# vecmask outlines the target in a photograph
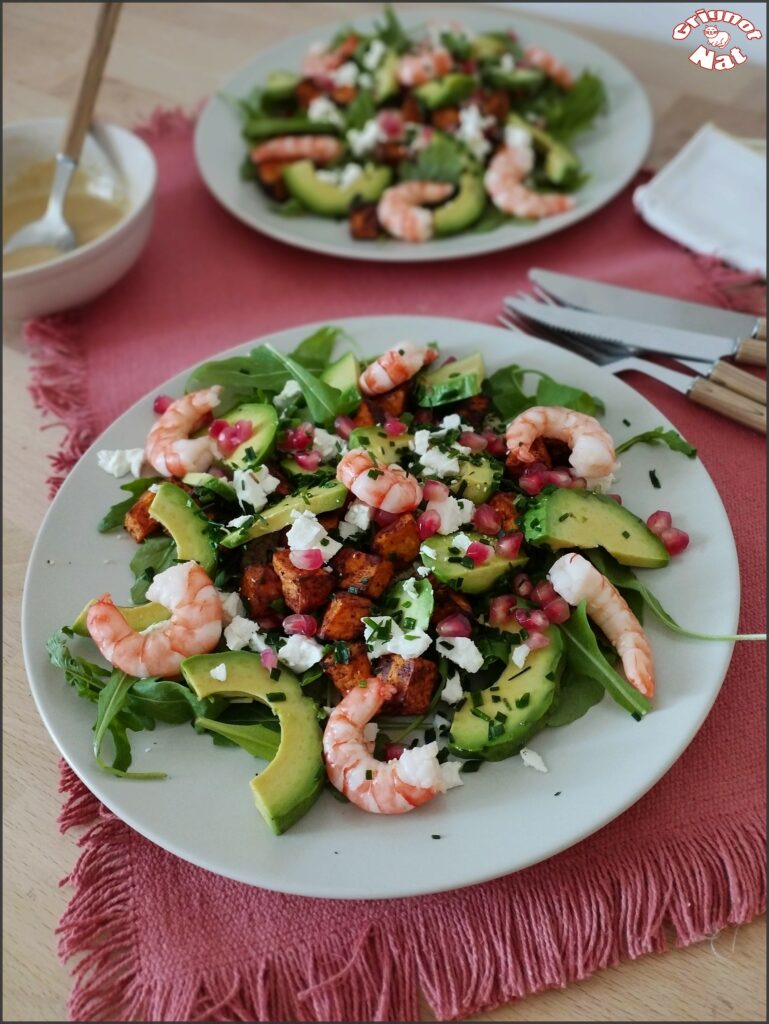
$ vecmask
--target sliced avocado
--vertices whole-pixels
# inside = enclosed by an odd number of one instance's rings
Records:
[[[663,543],[646,525],[642,520],[607,496],[583,490],[547,487],[532,501],[523,517],[522,528],[528,542],[545,545],[553,549],[602,547],[622,564],[648,568],[658,568],[668,564],[670,557]]]
[[[293,458],[288,458],[280,461],[280,467],[288,476],[293,477],[326,475],[330,477],[335,476],[336,466],[327,463],[319,465],[316,469],[311,472],[302,466]]]
[[[304,695],[297,679],[287,669],[281,669],[276,678],[263,666],[258,655],[245,652],[226,652],[187,658],[181,664],[182,675],[200,700],[215,695],[234,697],[251,697],[268,705],[278,718],[281,731],[280,747],[268,766],[250,782],[257,808],[275,834],[283,833],[308,811],[319,795],[326,779],[322,751],[322,735],[313,701]],[[211,670],[223,663],[228,674],[224,682],[211,677]]]
[[[356,428],[352,431],[348,440],[348,451],[357,448],[365,448],[378,463],[389,465],[399,462],[402,451],[408,450],[409,443],[413,438],[411,434],[405,433],[393,436],[388,435],[384,430],[376,426]]]
[[[455,496],[468,499],[476,504],[480,504],[484,502],[498,489],[503,470],[503,466],[501,462],[480,456],[460,460],[460,471],[457,480],[450,483],[449,488]]]
[[[505,33],[483,33],[472,37],[470,45],[470,57],[476,61],[498,60],[505,52],[512,52],[514,45],[513,39]]]
[[[526,129],[531,135],[535,148],[545,156],[544,170],[547,178],[555,184],[563,184],[580,172],[581,166],[577,155],[565,145],[554,138],[545,130],[534,125],[515,114],[509,114],[507,123]]]
[[[209,532],[209,522],[189,495],[179,487],[170,483],[161,483],[149,508],[150,515],[164,526],[175,542],[179,561],[184,562],[192,560],[198,562],[208,575],[213,575],[217,560],[216,545]]]
[[[171,612],[162,605],[155,602],[149,602],[145,604],[133,606],[116,606],[118,610],[133,630],[140,632],[152,625],[170,618]],[[86,605],[70,627],[75,634],[85,637],[90,635],[87,626],[87,617],[88,611],[96,599],[92,599]]]
[[[474,594],[485,592],[512,568],[525,564],[528,558],[522,554],[511,560],[493,554],[482,565],[474,565],[455,544],[456,534],[445,536],[435,535],[422,543],[420,550],[421,561],[440,581],[463,593]],[[489,542],[482,535],[466,530],[461,532],[472,541],[480,541]]]
[[[226,480],[208,473],[191,472],[186,474],[182,479],[182,482],[194,488],[199,488],[207,490],[225,500],[233,503],[237,502],[237,496],[234,487]]]
[[[269,101],[284,101],[293,97],[297,86],[301,79],[295,74],[291,72],[277,70],[268,73],[263,93],[263,97]]]
[[[499,67],[489,67],[483,70],[483,82],[492,88],[510,91],[531,90],[543,84],[546,78],[544,71],[534,68],[515,68],[509,71]]]
[[[374,101],[377,106],[398,92],[400,88],[397,76],[397,69],[399,58],[397,53],[389,49],[374,72]]]
[[[321,379],[326,383],[338,389],[342,394],[339,400],[340,414],[344,415],[349,411],[356,409],[360,402],[361,396],[357,386],[360,374],[360,365],[358,360],[352,352],[348,352],[326,368],[321,375]]]
[[[415,381],[415,392],[417,403],[421,406],[432,407],[457,401],[480,394],[486,373],[482,355],[476,352],[466,358],[447,364],[428,372],[418,375]]]
[[[220,417],[232,425],[241,420],[247,420],[251,423],[253,430],[252,436],[244,442],[227,458],[222,459],[223,464],[234,469],[241,469],[247,466],[257,466],[262,464],[273,448],[278,433],[278,415],[273,405],[265,403],[245,403],[236,407]]]
[[[413,95],[425,106],[431,110],[456,104],[467,97],[475,88],[475,78],[471,75],[455,72],[425,83],[413,89]]]
[[[317,515],[335,510],[343,505],[347,498],[348,492],[344,485],[333,479],[326,482],[288,496],[255,516],[253,523],[232,531],[220,541],[222,547],[229,548],[237,547],[255,538],[283,529],[291,524],[293,511],[310,511]]]
[[[389,167],[367,164],[359,176],[345,188],[320,178],[314,165],[310,160],[301,160],[290,164],[283,172],[283,179],[290,193],[308,209],[321,216],[334,217],[342,217],[347,215],[351,203],[356,198],[372,203],[378,199],[390,183],[393,174]]]
[[[435,234],[440,237],[452,235],[467,229],[478,219],[486,206],[486,195],[482,178],[470,173],[460,176],[459,191],[455,197],[435,210],[433,218]]]
[[[243,136],[250,141],[257,142],[277,136],[292,134],[324,134],[337,135],[341,132],[338,126],[327,122],[313,121],[304,115],[294,117],[253,117],[249,119],[243,129]]]
[[[497,761],[516,755],[534,733],[546,724],[546,718],[554,703],[564,662],[564,645],[558,628],[552,626],[545,632],[550,640],[549,646],[531,652],[522,668],[510,661],[495,684],[485,690],[465,694],[466,699],[454,714],[450,732],[450,749],[456,756]]]
[[[406,632],[410,629],[426,631],[429,626],[434,604],[434,596],[432,587],[429,581],[425,579],[418,580],[412,577],[398,582],[386,593],[381,605],[398,623]]]

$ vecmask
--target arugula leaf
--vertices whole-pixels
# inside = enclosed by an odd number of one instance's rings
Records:
[[[261,347],[268,351],[272,357],[285,367],[286,371],[302,388],[310,417],[317,424],[324,424],[332,421],[339,413],[341,394],[339,390],[327,384],[315,376],[292,358],[284,355],[267,344]]]
[[[320,373],[329,366],[336,342],[344,335],[343,329],[332,325],[327,325],[318,329],[314,334],[303,340],[291,354],[291,358],[313,373]]]
[[[123,526],[125,515],[135,503],[138,497],[146,491],[149,486],[157,481],[159,477],[150,477],[133,480],[121,485],[121,489],[130,493],[131,497],[113,505],[102,518],[97,525],[97,530],[102,533],[107,532]]]
[[[135,679],[116,669],[98,696],[96,722],[94,728],[93,747],[94,757],[100,768],[119,777],[143,780],[165,778],[167,773],[157,772],[140,773],[127,771],[131,761],[131,752],[124,725],[117,719],[124,706]],[[101,755],[101,749],[107,730],[112,735],[115,751],[112,765],[106,764]]]
[[[600,682],[590,676],[577,673],[569,673],[562,679],[556,705],[554,709],[549,716],[546,725],[553,728],[564,726],[584,716],[590,708],[601,701],[606,693]]]
[[[596,638],[588,622],[586,611],[586,603],[584,599],[560,627],[566,641],[567,660],[570,669],[576,675],[585,675],[599,682],[616,702],[636,717],[645,715],[651,708],[651,702],[615,671],[600,651]]]
[[[130,705],[133,710],[144,715],[153,720],[171,724],[177,724],[190,721],[197,716],[204,714],[209,710],[209,703],[198,699],[189,688],[180,683],[162,679],[148,678],[135,681],[130,691]]]
[[[399,54],[406,52],[411,46],[410,36],[398,19],[391,4],[386,4],[383,13],[384,19],[382,23],[374,22],[374,34],[385,44]]]
[[[536,405],[555,405],[564,406],[589,415],[596,416],[604,412],[604,404],[600,399],[586,392],[555,380],[541,371],[531,370],[513,364],[494,372],[484,384],[484,389],[491,399],[497,413],[505,419],[513,418],[526,409]],[[527,394],[524,388],[525,379],[528,374],[540,378],[534,395]]]
[[[68,642],[74,635],[67,626],[55,632],[48,640],[46,646],[49,659],[53,665],[63,671],[66,681],[76,689],[79,696],[93,702],[97,701],[100,692],[106,683],[109,671],[101,666],[74,655],[70,652]]]
[[[497,229],[504,224],[521,222],[520,219],[511,216],[498,209],[491,201],[487,201],[486,206],[479,219],[475,221],[469,229],[472,233],[486,233]]]
[[[240,746],[253,756],[270,761],[275,757],[281,741],[280,732],[262,724],[237,725],[218,721],[203,717],[198,717],[195,723],[197,728],[206,730],[224,738],[233,743]]]
[[[281,202],[274,202],[269,204],[270,211],[286,218],[305,216],[309,211],[300,200],[292,196]]]
[[[367,91],[359,91],[346,109],[346,125],[347,129],[360,129],[370,120],[376,115],[376,105],[372,93]]]
[[[654,429],[636,435],[624,441],[616,447],[615,452],[619,454],[640,443],[652,445],[662,444],[674,451],[680,452],[690,458],[695,458],[698,450],[690,444],[674,429],[667,429],[660,426]]]
[[[458,184],[461,175],[465,170],[467,156],[460,143],[446,135],[436,132],[427,146],[419,152],[415,159],[401,163],[399,167],[400,180],[422,180],[446,182]]]
[[[221,360],[214,360],[203,363],[195,369],[185,383],[185,393],[202,389],[217,384],[223,387],[222,399],[216,411],[219,416],[241,402],[254,399],[265,386],[260,376],[260,368],[250,356],[237,356]],[[280,390],[281,385],[275,390]]]
[[[146,592],[155,575],[175,564],[178,559],[178,553],[176,545],[172,538],[163,536],[151,536],[140,545],[130,562],[130,568],[136,578],[130,592],[134,604],[140,604],[146,602]]]
[[[607,98],[602,80],[592,72],[584,71],[569,90],[565,91],[555,83],[551,81],[530,101],[523,106],[522,111],[533,113],[544,119],[547,131],[559,141],[566,142],[574,136],[588,129],[594,120],[607,107]]]
[[[467,61],[471,55],[471,43],[469,38],[462,32],[445,31],[440,34],[440,41],[444,48],[458,61]]]

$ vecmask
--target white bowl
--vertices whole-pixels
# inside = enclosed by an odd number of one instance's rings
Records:
[[[19,319],[44,315],[80,305],[94,298],[118,281],[136,261],[145,245],[152,224],[157,173],[154,157],[144,142],[128,130],[114,125],[99,124],[94,126],[86,139],[80,163],[85,171],[118,179],[125,194],[127,211],[117,224],[98,238],[47,263],[3,273],[4,316]],[[3,128],[3,178],[6,188],[27,166],[53,158],[63,137],[64,120],[52,118],[6,124]]]

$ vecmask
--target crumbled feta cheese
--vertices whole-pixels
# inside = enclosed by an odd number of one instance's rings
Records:
[[[372,657],[376,658],[386,654],[397,654],[404,658],[418,658],[425,652],[432,642],[430,636],[421,630],[413,629],[405,633],[395,621],[389,616],[375,616],[369,620],[379,626],[389,623],[390,631],[388,640],[371,639],[376,629],[369,622],[365,622],[364,637]]]
[[[437,553],[435,549],[426,544],[423,543],[420,548],[420,553],[433,560],[437,559]],[[427,570],[423,575],[429,575],[430,569],[426,567],[420,567]]]
[[[231,528],[238,528],[244,525],[248,522],[253,519],[253,515],[243,515],[228,521],[227,526]]]
[[[285,642],[278,652],[278,658],[283,662],[293,671],[300,673],[310,668],[322,659],[324,652],[323,646],[313,639],[299,634],[292,634]]]
[[[117,478],[121,478],[130,474],[135,478],[140,478],[144,457],[144,449],[139,448],[119,450],[101,450],[97,452],[97,465],[104,471]]]
[[[444,417],[441,421],[440,426],[441,430],[446,431],[461,428],[462,424],[460,414],[451,414]]]
[[[340,87],[352,86],[356,84],[359,76],[359,67],[352,61],[346,61],[331,74],[335,86]]]
[[[222,617],[224,625],[228,625],[235,617],[244,615],[244,607],[240,595],[236,592],[227,592],[218,590],[222,608]]]
[[[369,71],[375,70],[381,62],[387,51],[387,46],[378,38],[374,38],[365,52],[362,59],[363,66]]]
[[[211,669],[209,673],[210,677],[218,681],[223,682],[227,680],[227,669],[226,664],[223,662]]]
[[[358,86],[362,89],[368,89],[373,87],[374,83],[374,79],[373,75],[366,71],[359,72],[358,81]]]
[[[461,762],[457,761],[447,761],[440,765],[444,785],[446,790],[463,785],[463,780],[461,776]]]
[[[339,187],[345,189],[351,185],[360,177],[363,172],[362,167],[358,164],[354,163],[350,163],[341,168],[315,171],[317,179]]]
[[[433,510],[437,512],[441,520],[441,525],[438,531],[439,535],[447,535],[452,534],[459,530],[461,526],[471,521],[475,507],[472,502],[467,499],[457,499],[450,495],[439,501],[430,501],[427,505],[427,510]]]
[[[495,119],[491,117],[484,117],[477,105],[472,104],[459,110],[460,123],[456,133],[458,138],[463,141],[474,157],[481,161],[485,159],[492,147],[484,133],[486,129],[495,124]]]
[[[515,61],[511,53],[507,52],[502,55],[499,62],[500,69],[506,72],[512,72],[515,68]]]
[[[340,453],[344,443],[342,439],[335,434],[332,434],[321,428],[316,428],[313,437],[313,448],[320,452],[322,461],[327,462],[336,459]]]
[[[350,129],[346,134],[347,141],[353,154],[359,157],[368,153],[380,142],[385,140],[385,136],[382,131],[378,123],[375,119],[371,119],[360,129]]]
[[[160,487],[160,483],[154,483],[147,489],[152,493],[157,493]]]
[[[342,538],[346,539],[359,532],[365,532],[370,526],[374,510],[367,504],[359,500],[354,500],[348,508],[342,521],[339,526],[339,533]]]
[[[344,127],[344,119],[338,106],[326,96],[321,95],[313,98],[307,110],[307,116],[310,121],[327,123],[340,127]]]
[[[319,522],[314,514],[308,510],[301,512],[295,510],[291,513],[293,521],[286,538],[288,546],[292,550],[304,551],[316,549],[320,550],[323,556],[324,562],[328,562],[341,548],[341,544],[337,541],[330,538],[327,532]]]
[[[470,638],[462,637],[441,637],[437,643],[438,653],[457,664],[459,668],[469,673],[479,672],[483,664],[483,656],[476,645]]]
[[[420,455],[420,462],[422,467],[423,473],[438,477],[442,477],[453,476],[459,473],[459,462],[457,457],[444,453],[439,448],[428,448],[425,453]]]
[[[422,456],[428,451],[430,439],[430,430],[417,430],[414,435],[410,446],[418,455]]]
[[[463,693],[460,677],[456,671],[453,671],[447,678],[440,697],[447,702],[452,704],[456,704],[462,699]]]
[[[526,767],[530,767],[540,772],[547,773],[548,769],[544,761],[540,755],[529,748],[523,747],[520,751],[520,755],[523,762]]]
[[[249,645],[254,634],[258,634],[259,627],[257,623],[240,615],[235,615],[224,630],[224,637],[226,645],[230,650],[241,650]]]
[[[531,147],[532,139],[531,133],[524,126],[513,124],[507,124],[504,130],[504,140],[505,146],[516,149],[525,149]]]
[[[523,667],[530,652],[530,648],[525,644],[520,644],[512,651],[512,662],[519,668],[523,668]]]
[[[254,511],[259,512],[267,503],[268,497],[279,486],[280,482],[277,478],[273,477],[266,466],[262,466],[255,470],[245,470],[235,469],[233,476],[233,484],[239,504],[244,508],[246,504],[252,507]]]
[[[146,593],[147,601],[158,603],[171,610],[185,600],[189,585],[189,574],[198,567],[196,562],[189,561],[175,564],[155,575]]]
[[[459,775],[460,762],[454,762],[448,771],[444,771],[450,763],[440,764],[437,759],[438,749],[437,742],[433,742],[403,751],[398,761],[398,776],[405,782],[421,788],[433,789],[439,792],[444,792],[448,789],[464,783]]]
[[[472,542],[470,538],[465,533],[458,533],[453,539],[452,545],[456,547],[464,554]]]
[[[444,717],[441,714],[437,713],[433,716],[433,727],[435,728],[439,735],[446,735],[450,729],[451,724],[450,720]]]
[[[278,394],[273,399],[273,404],[278,410],[282,410],[294,401],[294,399],[301,395],[302,391],[300,386],[294,379],[289,379]]]
[[[261,653],[263,651],[268,649],[270,645],[268,644],[264,635],[257,630],[251,636],[248,642],[249,649],[257,653]]]

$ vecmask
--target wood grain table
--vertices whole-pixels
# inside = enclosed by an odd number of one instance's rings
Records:
[[[19,623],[20,594],[30,548],[46,507],[47,455],[54,450],[60,433],[56,427],[40,432],[41,420],[26,392],[28,357],[18,324],[4,324],[4,636],[4,798],[4,1021],[64,1021],[69,977],[56,960],[54,929],[68,897],[57,882],[70,870],[77,854],[74,837],[61,837],[57,830],[57,754],[41,723],[28,692],[21,651]],[[193,108],[232,69],[258,51],[302,28],[378,9],[373,4],[327,3],[131,3],[125,5],[98,105],[100,116],[129,126],[159,105]],[[765,1021],[764,922],[758,921],[738,929],[728,930],[695,947],[647,957],[601,972],[587,981],[479,1015],[476,1020],[597,1021],[637,1020]],[[577,32],[609,48],[637,74],[649,93],[658,123],[650,163],[660,165],[706,119],[738,134],[764,137],[764,69],[748,64],[726,74],[708,75],[688,64],[681,51],[661,41],[637,39],[574,27]],[[90,40],[96,5],[92,3],[3,3],[4,120],[65,114]]]

